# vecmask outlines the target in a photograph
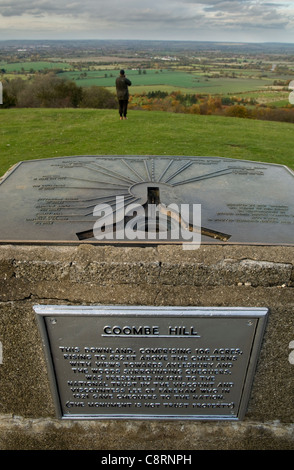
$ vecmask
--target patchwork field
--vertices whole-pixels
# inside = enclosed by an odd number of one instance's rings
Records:
[[[126,74],[132,83],[132,93],[139,93],[148,92],[154,90],[166,91],[170,92],[175,90],[179,90],[185,93],[227,94],[230,93],[240,93],[259,90],[272,85],[273,81],[269,79],[249,78],[238,77],[234,78],[208,78],[203,75],[190,72],[164,69],[159,70],[155,69],[142,70],[144,71],[132,70],[126,70]],[[115,80],[118,75],[118,70],[113,70],[105,69],[85,72],[69,71],[58,74],[61,77],[75,81],[79,86],[86,87],[94,85],[106,87],[114,88]]]
[[[92,86],[106,87],[111,91],[115,91],[115,80],[121,67],[125,69],[128,77],[132,80],[131,95],[141,95],[156,91],[171,93],[177,91],[192,95],[196,94],[223,97],[237,94],[240,99],[254,98],[255,104],[261,105],[265,104],[276,107],[289,106],[287,87],[290,81],[294,79],[294,54],[292,45],[274,44],[231,44],[194,42],[128,41],[107,41],[47,42],[43,44],[32,41],[24,44],[3,44],[0,53],[0,81],[5,82],[18,78],[25,80],[33,80],[39,75],[54,74],[63,79],[72,81],[81,88],[88,88]]]

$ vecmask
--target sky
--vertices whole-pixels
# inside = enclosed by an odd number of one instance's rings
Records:
[[[185,0],[33,0],[0,0],[0,40],[15,39],[121,39],[210,41],[233,42],[294,42],[294,1],[272,0],[209,0],[203,1]]]

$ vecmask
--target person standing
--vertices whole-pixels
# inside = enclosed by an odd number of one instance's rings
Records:
[[[131,86],[131,81],[125,77],[125,70],[121,70],[120,73],[119,77],[117,77],[116,82],[116,86],[117,96],[119,104],[119,110],[120,120],[125,119],[127,119],[127,111],[129,96],[128,86]]]

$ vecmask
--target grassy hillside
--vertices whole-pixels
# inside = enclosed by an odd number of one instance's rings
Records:
[[[130,111],[128,121],[119,121],[117,111],[112,110],[72,109],[0,109],[0,176],[18,161],[31,159],[73,155],[175,155],[218,156],[283,164],[294,169],[293,138],[293,124],[211,116],[190,115],[155,112]]]

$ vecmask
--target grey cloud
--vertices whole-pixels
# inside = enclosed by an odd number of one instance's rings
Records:
[[[65,21],[69,24],[72,18],[79,31],[97,31],[97,37],[104,31],[109,32],[113,31],[118,35],[120,30],[134,34],[135,29],[138,33],[153,32],[161,37],[166,33],[173,38],[173,32],[177,33],[186,30],[186,35],[190,32],[194,37],[202,31],[210,31],[223,32],[237,30],[285,29],[290,26],[291,19],[282,8],[289,5],[283,1],[271,3],[267,0],[265,2],[256,0],[208,0],[204,1],[188,0],[123,0],[85,0],[81,1],[73,0],[0,0],[0,17],[15,17],[14,23],[17,24],[17,16],[24,22],[27,16],[33,19],[36,23],[42,19],[58,18],[59,22]]]
[[[183,0],[183,2],[199,6],[202,6],[203,12],[207,14],[206,18],[210,25],[214,24],[216,18],[218,21],[218,25],[222,25],[223,28],[234,26],[243,28],[247,27],[259,29],[260,28],[266,28],[279,29],[284,28],[292,21],[282,13],[280,9],[288,4],[283,2],[279,4],[259,1],[247,0],[209,0],[205,1]]]
[[[53,13],[60,14],[70,14],[72,10],[72,2],[68,1],[58,1],[60,2],[54,0],[48,1],[39,0],[25,1],[20,2],[16,0],[12,0],[10,1],[0,1],[0,14],[3,16],[21,16],[25,14],[36,16]]]
[[[25,0],[19,2],[19,0],[0,0],[0,14],[3,16],[21,16],[25,14],[33,16],[46,15],[55,15],[74,16],[86,14],[96,13],[100,12],[102,16],[105,11],[110,15],[112,11],[117,9],[121,4],[121,2],[114,0],[106,1],[108,0],[84,0],[83,2],[79,1],[63,0],[31,0],[33,1]],[[130,0],[124,0],[127,2]]]

